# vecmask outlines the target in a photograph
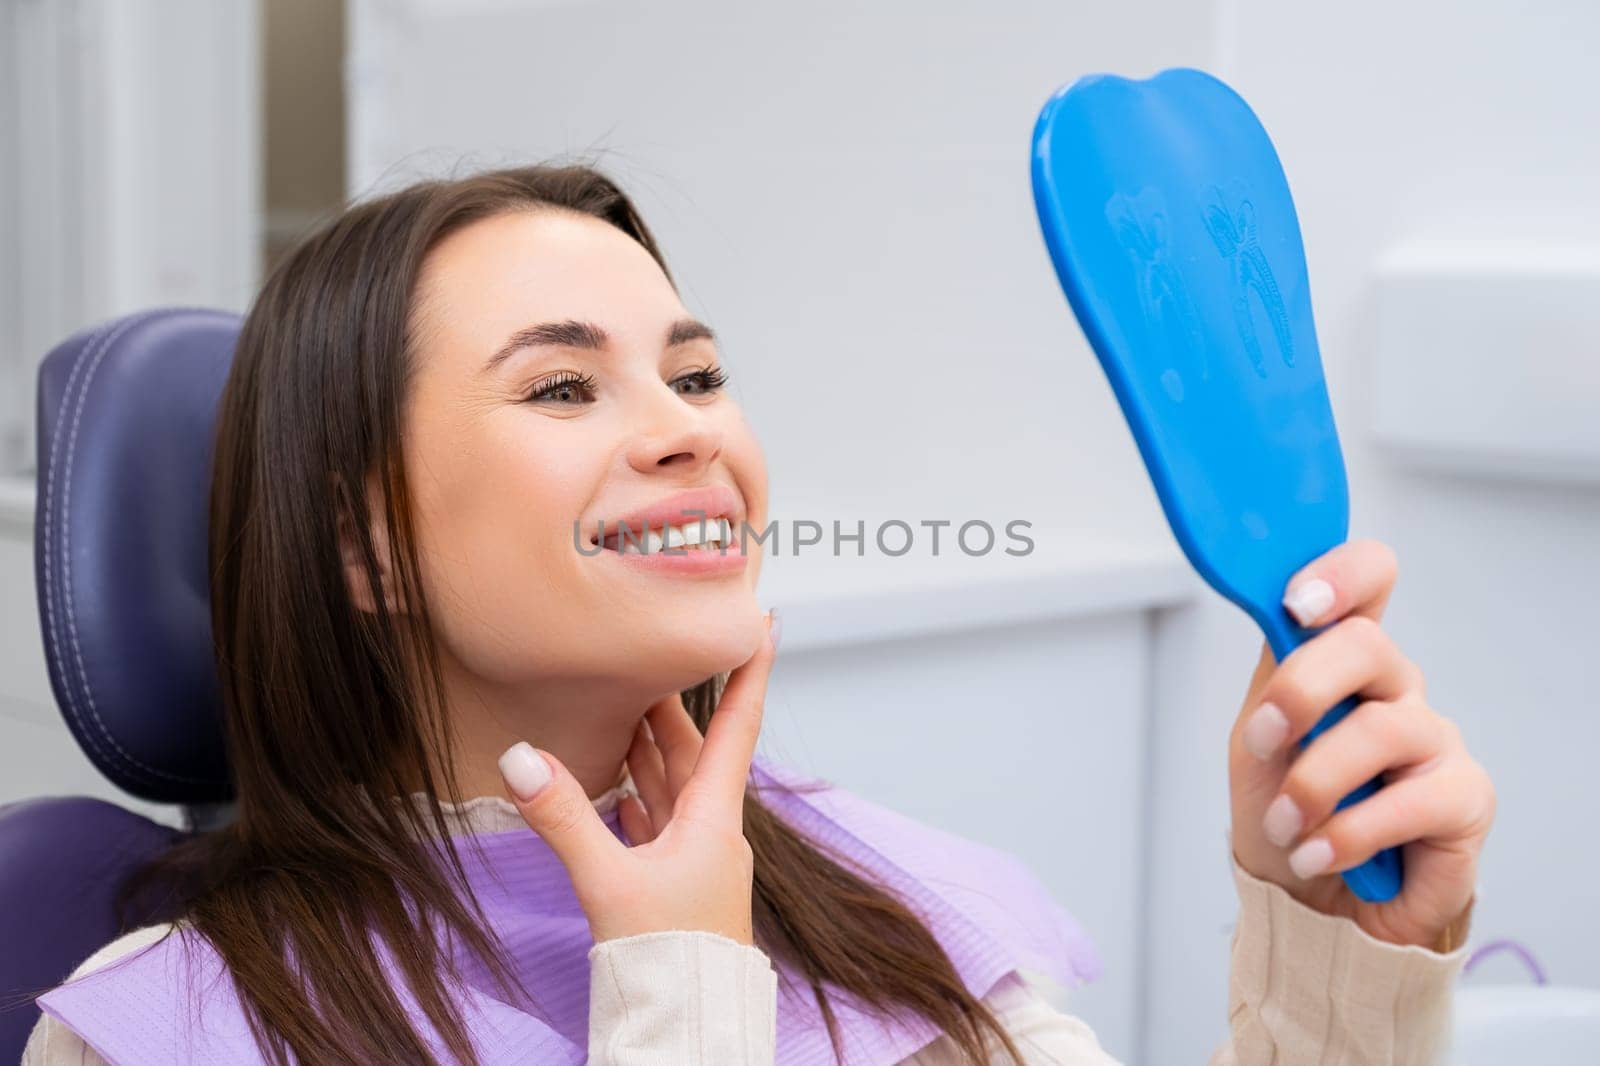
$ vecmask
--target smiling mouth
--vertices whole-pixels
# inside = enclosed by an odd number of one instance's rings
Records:
[[[732,526],[727,518],[717,517],[676,525],[665,525],[657,529],[625,527],[606,535],[602,542],[591,536],[590,543],[621,554],[683,554],[691,552],[722,551],[734,543]]]

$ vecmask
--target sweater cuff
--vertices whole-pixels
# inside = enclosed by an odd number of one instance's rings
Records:
[[[764,951],[709,931],[672,930],[640,934],[597,942],[590,951],[589,1063],[593,1066],[641,1066],[664,1063],[770,1066],[775,1060],[777,976]]]
[[[1271,1049],[1261,1061],[1326,1063],[1330,1066],[1420,1066],[1443,1061],[1450,1034],[1454,986],[1467,954],[1465,918],[1457,924],[1454,950],[1444,954],[1421,946],[1393,944],[1370,936],[1351,918],[1323,914],[1295,900],[1283,887],[1254,877],[1233,860],[1233,873],[1241,907],[1233,938],[1230,1016],[1236,1047]]]

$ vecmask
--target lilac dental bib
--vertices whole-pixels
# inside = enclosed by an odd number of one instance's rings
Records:
[[[751,781],[764,803],[816,845],[902,898],[923,918],[974,995],[984,996],[1012,969],[1034,970],[1070,988],[1099,976],[1100,962],[1089,937],[1018,858],[933,828],[835,787],[803,792],[820,784],[759,756],[753,761]],[[464,866],[492,929],[502,940],[536,1006],[510,1004],[471,953],[456,953],[467,983],[455,993],[483,1064],[582,1063],[587,1059],[589,951],[594,943],[565,869],[536,833],[522,829],[454,838]],[[112,1066],[184,1063],[251,1063],[262,1061],[220,956],[198,939],[193,947],[176,934],[40,997],[40,1006],[80,1034]],[[875,1066],[899,1062],[940,1035],[925,1019],[884,1022],[830,989],[848,1066]],[[823,1066],[835,1061],[825,1025],[810,990],[775,960],[780,975],[776,1061],[785,1066]],[[402,1002],[442,1062],[449,1056],[392,965]],[[620,839],[619,815],[614,808],[603,819]]]

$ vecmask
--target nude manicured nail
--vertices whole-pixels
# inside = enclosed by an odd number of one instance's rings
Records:
[[[1277,797],[1266,810],[1263,821],[1263,830],[1268,839],[1277,846],[1287,846],[1302,828],[1303,818],[1299,809],[1292,799],[1285,794]]]
[[[1335,597],[1331,586],[1324,579],[1314,578],[1299,584],[1288,590],[1282,603],[1303,627],[1312,624],[1332,607]]]
[[[511,747],[499,757],[498,763],[502,776],[513,793],[522,803],[530,800],[551,780],[551,771],[544,759],[524,740]]]
[[[1306,842],[1289,855],[1289,864],[1292,871],[1297,877],[1308,879],[1322,873],[1331,865],[1333,858],[1333,850],[1330,843],[1324,838],[1316,838]]]
[[[1260,761],[1269,761],[1283,745],[1289,735],[1289,722],[1283,711],[1274,703],[1264,702],[1252,715],[1246,724],[1241,739],[1246,749]]]

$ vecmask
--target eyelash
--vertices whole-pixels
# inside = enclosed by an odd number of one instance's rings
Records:
[[[597,383],[592,375],[575,373],[568,371],[542,382],[532,390],[526,398],[526,402],[540,402],[551,398],[562,389],[575,387],[592,396]],[[718,391],[726,385],[729,376],[719,365],[697,369],[672,380],[674,385],[687,381],[697,382],[703,391],[693,395],[703,395]]]

